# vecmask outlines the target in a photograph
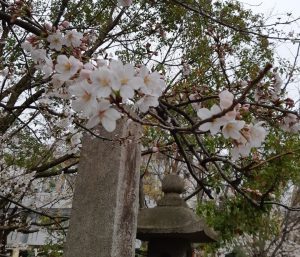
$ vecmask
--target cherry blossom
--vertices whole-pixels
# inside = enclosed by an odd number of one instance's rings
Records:
[[[227,90],[222,91],[219,95],[220,101],[220,106],[222,110],[228,108],[232,105],[234,97],[232,93],[231,93]]]
[[[61,80],[62,81],[66,81],[76,74],[78,70],[82,67],[82,63],[74,57],[72,56],[71,55],[69,59],[67,56],[63,55],[59,55],[57,58],[57,64],[55,65],[55,69],[58,74],[57,78]]]
[[[31,56],[34,62],[37,64],[43,61],[47,58],[47,54],[45,49],[39,49],[33,48],[31,51]]]
[[[50,49],[54,49],[58,51],[60,51],[61,50],[64,43],[64,39],[61,32],[59,31],[54,32],[56,33],[50,34],[47,38],[48,43],[49,41],[49,47]]]
[[[75,31],[77,30],[73,30],[71,31],[67,31],[65,36],[64,41],[65,45],[69,47],[73,46],[74,47],[79,47],[81,44],[82,43],[81,40],[83,38],[83,34],[79,32]]]
[[[21,46],[25,51],[30,52],[32,51],[33,47],[31,43],[27,41],[24,41],[21,45]]]
[[[148,111],[150,107],[157,107],[159,105],[158,98],[156,96],[146,95],[137,101],[135,106],[142,112],[145,113]]]
[[[83,80],[76,84],[69,87],[69,93],[77,97],[72,101],[72,108],[77,112],[84,112],[82,113],[89,117],[94,113],[94,111],[97,107],[97,102],[95,94],[95,88],[91,85],[85,80]]]
[[[247,131],[243,131],[238,139],[233,141],[233,143],[234,147],[231,150],[231,152],[232,160],[235,161],[239,158],[239,156],[245,157],[249,156],[249,155],[251,151],[251,146],[249,143],[247,138],[249,138],[249,134]]]
[[[265,139],[268,133],[266,129],[262,126],[264,122],[259,122],[254,125],[253,124],[245,125],[241,132],[241,136],[236,140],[234,142],[234,146],[232,150],[231,151],[232,159],[233,161],[237,160],[239,156],[245,157],[249,156],[250,152],[253,147],[260,147]]]
[[[285,131],[293,133],[300,131],[300,122],[298,118],[295,114],[289,113],[283,118],[283,124],[281,124],[281,128]]]
[[[93,115],[89,120],[86,126],[88,128],[92,128],[96,126],[97,124],[101,123],[105,129],[109,132],[111,132],[115,130],[116,126],[116,122],[120,117],[121,119],[121,115],[116,109],[112,108],[110,102],[106,100],[103,100],[98,103],[96,114]]]
[[[210,131],[212,135],[214,135],[218,133],[220,129],[220,127],[224,125],[226,122],[227,121],[223,118],[216,118],[211,121],[212,122],[207,122],[201,125],[200,125],[199,129],[202,131],[207,132],[205,131]],[[197,111],[197,115],[203,120],[210,118],[214,115],[220,113],[221,111],[220,107],[217,105],[213,105],[210,111],[206,108],[202,108]]]
[[[245,121],[233,120],[228,122],[223,126],[222,133],[225,138],[239,139],[241,136],[240,130],[244,127],[245,123]]]
[[[90,70],[86,69],[82,69],[80,70],[79,79],[82,80],[86,79],[89,80],[90,78],[90,74],[93,72]]]
[[[44,60],[40,61],[39,65],[36,66],[41,69],[43,71],[44,75],[43,79],[44,78],[48,78],[53,72],[53,63],[52,59],[51,59],[47,57]]]
[[[259,122],[254,125],[250,124],[249,127],[249,142],[252,147],[260,147],[261,145],[268,133],[264,127],[261,126],[265,123],[263,122]]]
[[[142,84],[143,83],[141,78],[139,77],[135,77],[135,70],[133,66],[134,65],[128,64],[123,65],[122,62],[118,61],[111,61],[110,66],[111,70],[115,73],[120,84],[121,85],[120,90],[120,94],[123,99],[128,99],[133,97],[134,95],[134,90],[137,90]]]
[[[192,102],[192,106],[195,111],[199,111],[197,110],[201,108],[201,102]],[[192,94],[188,96],[189,100],[193,101],[198,99],[199,97],[199,95],[197,94]]]
[[[164,87],[164,82],[161,78],[160,74],[157,72],[150,73],[147,67],[146,66],[142,66],[138,74],[138,77],[141,77],[143,80],[143,82],[140,89],[142,93],[149,95],[156,96],[160,96]]]
[[[274,80],[274,86],[273,84],[275,92],[275,93],[280,94],[281,88],[283,84],[283,81],[278,73],[276,73],[274,74],[274,78],[275,82]]]
[[[59,88],[63,85],[65,81],[63,80],[61,80],[60,75],[61,74],[54,74],[52,77],[52,78],[51,82],[53,87],[55,88]]]
[[[239,143],[231,149],[231,152],[232,160],[235,161],[239,158],[239,156],[245,157],[249,156],[251,149],[251,148],[250,144],[247,144]]]
[[[90,75],[91,80],[93,85],[96,87],[97,93],[96,93],[98,97],[108,97],[112,92],[112,90],[119,90],[121,86],[121,85],[116,76],[112,71],[105,67],[100,68],[100,69],[93,71]]]

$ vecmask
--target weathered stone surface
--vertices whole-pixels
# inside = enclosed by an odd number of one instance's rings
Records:
[[[184,182],[181,178],[174,174],[170,174],[166,176],[165,176],[162,182],[162,191],[165,193],[175,193],[180,194],[184,192],[184,188],[185,186]]]
[[[217,238],[217,234],[205,224],[204,220],[199,217],[190,209],[188,207],[182,198],[178,195],[183,192],[184,188],[183,181],[176,175],[169,174],[162,180],[162,187],[164,194],[163,198],[158,202],[157,207],[140,210],[138,218],[138,225],[137,238],[143,240],[152,242],[155,239],[163,239],[164,242],[167,239],[183,239],[189,242],[214,242]]]
[[[89,136],[85,136],[80,160],[78,177],[76,183],[69,230],[65,250],[64,257],[121,257],[130,257],[134,256],[135,237],[137,219],[138,203],[138,192],[140,157],[140,148],[139,141],[141,133],[139,125],[123,118],[117,125],[117,129],[110,134],[102,129],[100,135],[109,139],[112,141],[104,141],[100,139]]]

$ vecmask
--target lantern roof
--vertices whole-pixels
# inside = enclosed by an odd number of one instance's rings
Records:
[[[162,182],[162,190],[164,195],[160,201],[158,201],[157,206],[153,208],[145,208],[140,210],[138,217],[137,239],[148,241],[152,239],[164,238],[183,239],[196,243],[215,242],[217,241],[217,233],[207,226],[203,219],[199,217],[191,210],[180,196],[180,194],[184,192],[184,181],[178,176],[174,174],[170,174],[165,176]]]

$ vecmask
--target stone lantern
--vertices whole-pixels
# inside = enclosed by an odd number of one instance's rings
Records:
[[[149,241],[148,246],[148,253],[147,257],[192,257],[192,243],[203,243],[216,242],[217,235],[212,229],[208,228],[204,221],[196,215],[194,213],[187,205],[180,195],[184,190],[184,181],[179,176],[172,174],[166,175],[162,182],[162,189],[164,195],[155,208],[146,208],[139,211],[138,219],[137,238],[144,241]]]

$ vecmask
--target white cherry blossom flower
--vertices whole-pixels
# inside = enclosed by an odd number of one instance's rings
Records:
[[[60,51],[61,50],[64,43],[64,39],[61,32],[59,31],[54,32],[56,33],[50,34],[47,38],[48,43],[49,41],[49,47],[50,49],[54,49],[58,51]]]
[[[140,76],[143,80],[143,82],[140,89],[142,93],[147,94],[145,95],[160,96],[162,93],[163,89],[165,86],[164,82],[161,78],[160,74],[157,72],[150,73],[147,67],[146,66],[142,66],[140,69],[138,76],[139,78]]]
[[[207,132],[205,131],[210,131],[212,135],[214,135],[218,133],[220,129],[220,127],[224,125],[226,122],[226,120],[222,117],[220,118],[216,118],[211,121],[212,122],[207,122],[201,125],[200,125],[199,129],[202,131]],[[217,105],[213,105],[210,111],[206,108],[202,108],[197,111],[197,116],[203,120],[210,118],[214,115],[220,113],[221,111],[220,107]]]
[[[197,111],[201,108],[201,103],[200,101],[198,102],[192,102],[191,104],[194,110]],[[189,100],[194,101],[198,99],[199,97],[199,95],[197,94],[192,94],[188,96]]]
[[[227,90],[222,91],[219,95],[220,101],[220,106],[222,110],[228,108],[232,105],[234,97],[232,93],[231,93]]]
[[[94,86],[90,85],[86,80],[83,80],[76,84],[69,87],[69,90],[70,94],[76,96],[76,97],[77,98],[72,101],[72,108],[77,112],[83,112],[83,114],[89,117],[93,114],[94,114],[97,107],[97,103]]]
[[[112,108],[111,109],[111,105],[108,100],[103,100],[98,103],[98,105],[95,114],[90,118],[86,126],[88,128],[92,128],[96,126],[97,124],[101,123],[105,129],[109,132],[111,132],[115,130],[116,126],[116,122],[120,117],[121,119],[121,114],[116,110]]]
[[[240,137],[240,138],[236,143],[236,144],[231,150],[231,152],[232,160],[235,161],[240,157],[238,156],[247,157],[250,155],[251,150],[251,146],[244,137]]]
[[[230,138],[238,140],[241,136],[240,130],[244,127],[245,123],[245,121],[233,120],[228,122],[223,126],[222,133],[225,138]]]
[[[141,112],[146,113],[149,109],[151,107],[157,107],[159,105],[158,98],[159,97],[148,95],[146,95],[144,96],[136,102],[136,106]]]
[[[57,121],[56,126],[63,129],[67,128],[71,125],[72,121],[69,117],[65,117],[67,118],[62,118]]]
[[[60,74],[54,74],[52,77],[52,78],[51,82],[54,88],[59,88],[63,85],[65,81],[61,80],[60,78]]]
[[[120,84],[120,94],[124,101],[125,100],[131,98],[134,96],[134,90],[137,90],[142,84],[143,83],[142,78],[138,77],[135,76],[135,70],[133,66],[134,65],[128,64],[123,65],[121,61],[112,61],[110,65],[110,69],[115,73],[118,80]]]
[[[293,133],[300,131],[300,122],[296,114],[288,113],[283,119],[283,125],[282,123],[281,128],[285,131]]]
[[[234,111],[230,111],[225,114],[226,115],[222,117],[228,122],[235,120],[238,113],[236,110],[232,110]]]
[[[31,50],[31,56],[34,62],[36,63],[40,63],[40,62],[45,60],[47,58],[47,54],[45,49],[39,49],[35,48]]]
[[[91,80],[93,85],[97,88],[97,96],[100,97],[107,97],[111,94],[113,90],[119,90],[121,85],[116,76],[112,71],[107,68],[104,67],[97,70],[93,71],[90,75]]]
[[[81,69],[80,71],[79,78],[83,80],[84,79],[90,80],[88,79],[90,79],[90,75],[92,72],[92,70],[86,69]]]
[[[73,46],[74,47],[79,47],[81,44],[82,43],[81,40],[83,38],[83,34],[79,32],[75,31],[77,30],[73,30],[71,31],[67,31],[65,36],[64,41],[65,45],[69,47]]]
[[[27,41],[24,41],[21,45],[21,46],[25,51],[30,52],[32,51],[33,47],[31,43]]]
[[[43,78],[48,78],[53,72],[53,64],[52,59],[51,59],[47,57],[42,61],[41,61],[39,65],[36,66],[41,69],[45,75],[44,76]]]
[[[55,69],[58,74],[58,78],[62,81],[66,81],[76,74],[78,70],[82,67],[82,63],[74,57],[72,56],[71,55],[69,59],[67,56],[63,55],[59,55],[57,58],[57,64],[55,65]]]
[[[253,147],[260,147],[261,145],[268,133],[267,130],[261,125],[265,122],[259,122],[254,125],[250,124],[249,127],[249,142],[252,148]]]
[[[231,152],[231,157],[232,161],[234,161],[238,160],[240,155],[241,155],[241,148],[240,148],[237,146],[235,146],[235,147],[231,149],[230,154]],[[243,157],[249,156],[247,155]],[[250,154],[250,149],[249,152]]]
[[[278,73],[275,73],[274,76],[275,81],[274,84],[274,89],[276,94],[280,94],[282,85],[283,85],[283,81]]]

